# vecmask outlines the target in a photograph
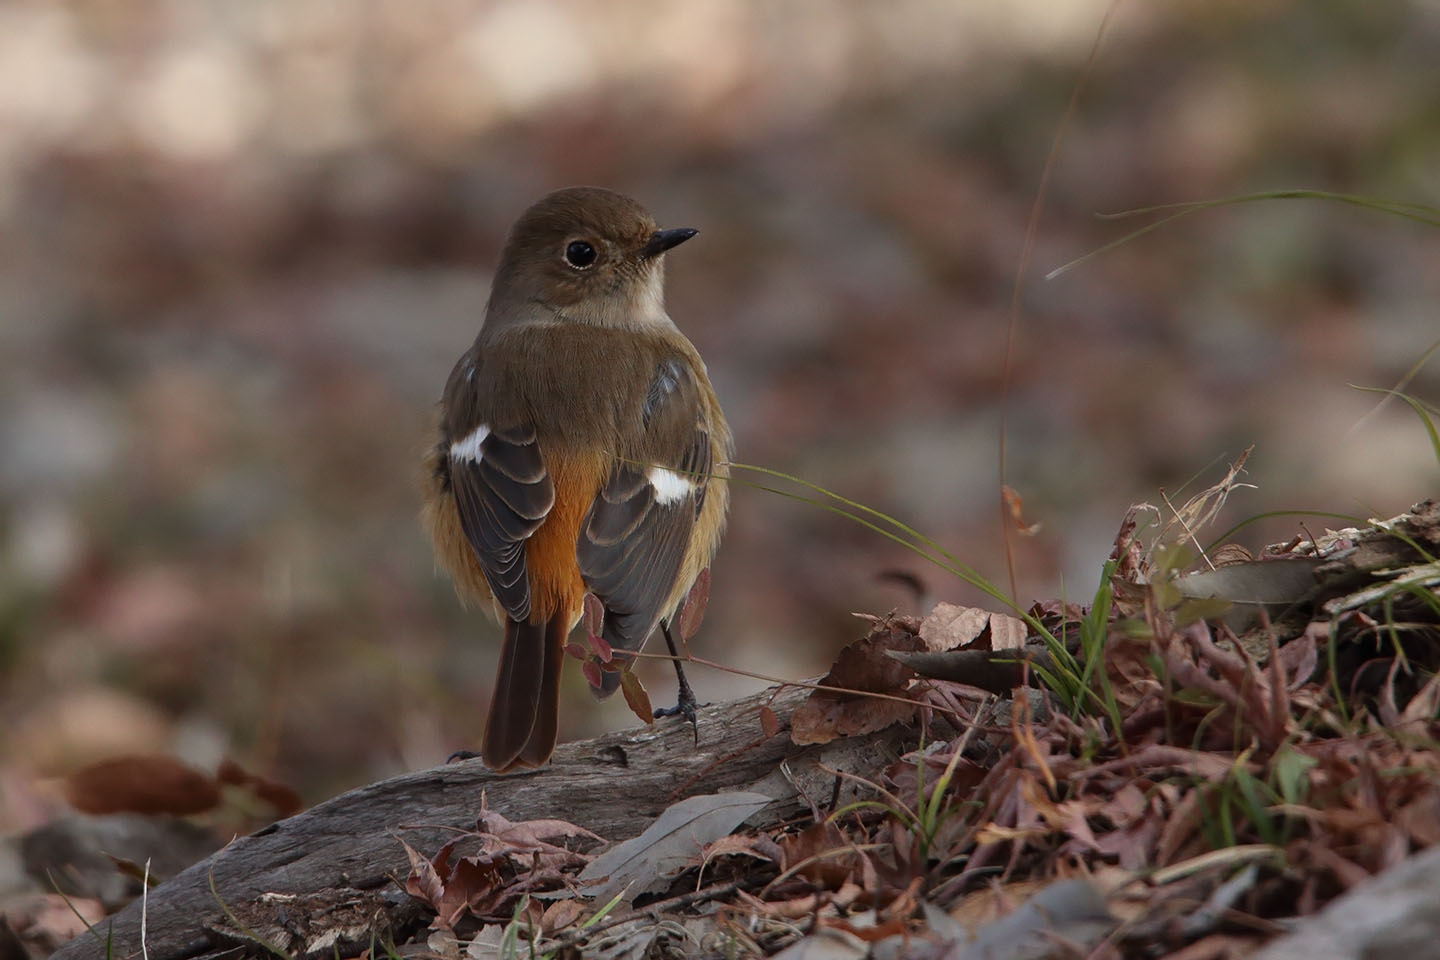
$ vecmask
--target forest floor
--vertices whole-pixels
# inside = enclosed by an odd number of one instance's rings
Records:
[[[325,854],[316,873],[291,872],[289,889],[246,890],[222,858],[262,855],[243,841],[105,921],[101,916],[139,894],[138,877],[180,872],[176,856],[163,869],[112,854],[101,867],[129,884],[120,895],[56,862],[53,892],[36,896],[28,913],[8,903],[9,937],[45,949],[91,925],[63,956],[132,956],[146,912],[150,955],[189,956],[739,956],[832,957],[1061,956],[1198,958],[1248,956],[1342,895],[1440,841],[1440,509],[1432,500],[1399,517],[1267,548],[1256,555],[1230,542],[1201,549],[1199,535],[1236,481],[1230,475],[1158,523],[1159,511],[1138,506],[1125,518],[1096,595],[1086,604],[1059,600],[1004,612],[940,603],[927,617],[877,616],[818,684],[795,684],[701,712],[705,744],[651,796],[639,770],[665,771],[632,734],[628,790],[589,786],[567,772],[566,758],[622,753],[598,740],[564,748],[548,778],[493,777],[458,800],[418,773],[405,789],[403,814],[356,791],[340,828],[341,798],[302,814],[273,869],[296,863],[295,837],[344,833],[356,856],[374,840],[373,885],[356,882],[354,862]],[[76,808],[115,817],[127,809],[163,820],[218,808],[292,812],[294,795],[232,766],[213,778],[156,760],[88,767],[66,783]],[[166,915],[167,891],[187,881],[210,902]],[[351,901],[304,901],[341,874],[352,879]],[[688,727],[668,733],[662,750],[685,750]],[[280,877],[249,866],[248,879]],[[448,832],[406,833],[417,823]],[[565,779],[577,793],[561,805]],[[849,742],[850,753],[817,753]]]

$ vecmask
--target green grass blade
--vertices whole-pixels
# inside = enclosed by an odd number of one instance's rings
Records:
[[[1364,208],[1414,221],[1425,225],[1440,227],[1440,209],[1422,204],[1379,200],[1358,195],[1343,194],[1320,190],[1298,189],[1245,194],[1209,200],[1159,205],[1100,215],[1103,219],[1117,219],[1175,210],[1160,219],[1106,244],[1049,272],[1044,279],[1054,279],[1088,261],[1183,217],[1213,208],[1270,200],[1296,199],[1329,201]]]
[[[1044,635],[1048,633],[1040,622],[1005,593],[929,538],[889,515],[831,492],[808,481],[769,468],[732,465],[789,480],[832,499],[835,504],[762,483],[732,478],[728,481],[810,505],[850,520],[881,536],[906,548],[933,565],[971,585],[1002,604],[1039,634]],[[870,517],[894,526],[895,530],[886,529]],[[913,536],[919,543],[907,540],[905,536]]]
[[[1238,532],[1251,524],[1264,520],[1277,517],[1307,517],[1342,520],[1353,526],[1362,526],[1365,522],[1364,518],[1351,514],[1322,511],[1300,510],[1276,510],[1255,514],[1239,522],[1212,539],[1205,548],[1207,554],[1226,542]]]
[[[1424,406],[1419,400],[1405,393],[1390,389],[1369,387],[1353,384],[1348,384],[1353,388],[1367,392],[1378,393],[1400,399],[1410,405],[1420,419],[1422,424],[1428,435],[1437,464],[1440,465],[1440,434]]]
[[[1238,764],[1232,771],[1232,778],[1238,792],[1241,806],[1246,816],[1265,844],[1273,846],[1279,843],[1279,832],[1268,809],[1269,804],[1274,801],[1263,796],[1270,789]]]
[[[834,492],[822,486],[795,475],[762,466],[733,462],[729,465],[734,469],[744,470],[787,481],[816,492],[849,508],[884,522],[927,547],[959,569],[963,569],[971,576],[979,578],[978,574],[938,543],[926,535],[893,517],[878,510]]]

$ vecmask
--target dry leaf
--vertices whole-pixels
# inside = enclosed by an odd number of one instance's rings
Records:
[[[762,731],[766,739],[772,738],[778,734],[780,729],[780,723],[773,709],[768,706],[761,706],[760,713],[760,718]]]
[[[778,843],[783,854],[782,867],[789,871],[804,863],[798,873],[818,886],[834,890],[853,880],[861,866],[862,858],[856,854],[829,855],[833,850],[851,848],[854,844],[829,820],[812,824],[799,832],[782,837]]]
[[[446,929],[432,931],[426,939],[426,948],[434,956],[435,960],[458,960],[461,953],[461,944],[453,931]]]
[[[633,670],[626,668],[619,672],[622,691],[627,704],[635,715],[647,724],[653,724],[654,712],[647,693],[638,677]]]
[[[807,702],[795,711],[791,719],[791,739],[796,745],[823,744],[842,737],[857,736],[883,729],[895,723],[907,721],[914,715],[917,705],[906,701],[879,698],[863,695],[835,694],[828,691],[815,691]]]
[[[470,942],[465,953],[467,960],[510,960],[513,954],[513,949],[508,949],[505,940],[506,924],[490,924],[483,927]]]
[[[227,758],[217,768],[216,778],[220,783],[248,789],[252,794],[269,804],[280,818],[292,816],[303,808],[303,803],[297,791],[283,783],[248,772],[236,762]]]
[[[1176,578],[1170,584],[1180,596],[1191,599],[1219,599],[1238,604],[1264,604],[1287,605],[1299,602],[1317,591],[1315,571],[1322,561],[1312,558],[1287,558],[1237,563]]]
[[[932,786],[950,765],[953,755],[954,744],[951,749],[930,751],[921,756],[913,752],[895,761],[885,768],[885,777],[912,796],[917,782],[917,773],[921,773],[921,782],[927,787]],[[962,756],[953,766],[948,790],[949,796],[960,798],[967,796],[984,780],[989,771],[985,767]],[[917,763],[923,764],[923,772],[916,770]]]
[[[841,930],[827,928],[794,943],[774,955],[773,960],[863,960],[868,954],[868,947],[864,941],[852,934]]]
[[[453,865],[446,880],[441,901],[437,906],[437,923],[450,928],[463,917],[467,911],[480,906],[500,890],[502,879],[499,862],[494,858],[483,855],[472,857],[462,857]]]
[[[778,863],[782,860],[783,854],[781,849],[776,843],[765,837],[731,834],[706,845],[703,855],[706,862],[721,856],[743,855]]]
[[[864,691],[903,696],[915,672],[883,654],[887,650],[917,650],[922,646],[913,621],[902,618],[888,618],[875,624],[867,636],[848,645],[841,651],[831,670],[821,681],[823,685],[857,692],[845,693],[829,690],[815,690],[791,718],[791,739],[798,745],[829,742],[839,737],[868,733],[911,718],[918,707],[914,703],[864,696]]]
[[[971,934],[983,926],[1014,911],[1020,904],[1046,885],[1044,880],[1019,880],[1003,884],[996,882],[972,891],[961,898],[949,911],[949,917]]]
[[[569,927],[579,920],[586,910],[577,899],[563,899],[555,902],[546,907],[540,919],[539,926],[542,932],[547,935],[552,935]]]
[[[406,892],[428,904],[436,912],[435,927],[450,930],[470,908],[492,898],[501,888],[500,859],[486,854],[460,858],[452,865],[447,862],[460,837],[443,845],[428,861],[401,838],[401,843],[412,866],[405,883]]]
[[[411,869],[406,879],[405,891],[412,896],[424,900],[434,909],[443,895],[444,882],[432,861],[424,857],[402,839],[399,839],[410,861]],[[443,846],[437,858],[443,864],[455,841]]]
[[[919,632],[927,652],[941,652],[970,647],[981,650],[1020,649],[1028,636],[1027,624],[1018,618],[973,607],[968,607],[941,602],[921,623]]]
[[[772,801],[767,795],[747,792],[730,792],[689,797],[669,807],[639,836],[623,842],[596,858],[580,874],[581,881],[605,880],[600,886],[586,890],[586,895],[603,902],[624,889],[629,900],[667,881],[668,875],[700,861],[704,846],[731,833],[738,825]]]
[[[1023,647],[1028,636],[1028,628],[1024,621],[1014,617],[999,613],[991,613],[989,618],[990,638],[990,648],[995,651],[1019,649]]]
[[[516,822],[510,821],[495,810],[484,807],[477,821],[481,839],[491,838],[504,845],[524,848],[526,852],[546,848],[577,856],[564,848],[551,846],[547,841],[551,839],[581,837],[602,842],[604,838],[584,828],[561,819],[547,818]],[[499,849],[491,846],[492,851]]]
[[[676,623],[675,639],[683,644],[695,635],[701,626],[708,603],[710,584],[710,572],[707,567],[697,577],[675,619]]]
[[[1002,500],[1015,531],[1022,537],[1031,537],[1037,534],[1041,528],[1041,523],[1026,524],[1023,519],[1023,500],[1019,493],[1009,486],[1005,484],[1002,488]]]
[[[1208,554],[1211,563],[1217,567],[1249,562],[1255,559],[1251,551],[1242,545],[1235,543],[1225,543]]]
[[[587,637],[599,637],[603,632],[603,625],[605,612],[603,602],[594,594],[586,593],[583,599],[582,612],[582,625]]]
[[[0,931],[7,930],[24,939],[14,952],[9,952],[0,943],[0,955],[9,960],[29,956],[24,948],[26,940],[32,946],[56,947],[101,926],[107,912],[100,900],[53,893],[37,893],[25,894],[12,891],[6,895],[0,915]]]
[[[594,656],[600,663],[607,664],[613,660],[613,649],[601,634],[587,634],[587,642]]]
[[[997,957],[1042,956],[1045,948],[1058,940],[1081,945],[1081,950],[1087,950],[1115,926],[1115,920],[1107,910],[1104,897],[1094,885],[1083,879],[1072,879],[1052,883],[1030,896],[1015,910],[978,928],[968,947],[976,956]]]
[[[1143,587],[1149,584],[1151,568],[1149,553],[1137,535],[1140,513],[1144,512],[1159,515],[1157,508],[1147,503],[1138,503],[1130,506],[1115,537],[1109,559],[1117,562],[1112,579],[1112,585],[1124,584],[1130,586]]]
[[[924,649],[933,652],[944,651],[966,647],[978,638],[988,624],[989,612],[979,608],[961,606],[949,603],[939,603],[920,625],[919,635],[924,642]]]
[[[603,690],[603,673],[614,668],[613,661],[613,649],[603,635],[605,611],[602,601],[592,593],[586,593],[583,599],[581,623],[584,629],[586,650],[575,645],[568,646],[566,652],[583,660],[582,671],[592,689],[598,693]],[[569,646],[577,646],[572,654]]]
[[[91,814],[126,813],[187,815],[213,810],[220,803],[220,789],[215,780],[171,757],[156,755],[132,755],[99,761],[71,773],[65,780],[65,794],[68,803],[78,811]]]

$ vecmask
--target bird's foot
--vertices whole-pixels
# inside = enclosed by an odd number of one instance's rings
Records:
[[[692,689],[687,682],[682,682],[676,704],[672,707],[656,709],[653,714],[655,719],[679,716],[684,717],[694,728],[695,742],[698,746],[698,704]]]

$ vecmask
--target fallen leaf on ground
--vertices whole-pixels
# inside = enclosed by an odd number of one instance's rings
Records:
[[[603,902],[625,888],[627,901],[668,880],[669,875],[699,861],[705,845],[729,834],[741,823],[771,801],[767,795],[748,792],[731,792],[690,797],[670,806],[639,836],[623,842],[593,860],[580,874],[580,881],[605,881],[585,893]]]
[[[563,899],[555,902],[546,907],[541,917],[539,925],[542,933],[549,935],[568,928],[581,918],[585,911],[584,907],[577,901],[573,899]]]
[[[477,836],[486,852],[504,854],[511,857],[519,868],[534,865],[536,857],[553,860],[558,867],[588,859],[584,855],[549,842],[558,838],[581,837],[597,841],[604,841],[601,836],[567,821],[551,818],[512,822],[496,811],[487,807],[479,815]]]
[[[763,706],[760,710],[760,719],[762,731],[767,739],[774,737],[779,733],[780,726],[778,718],[773,709],[768,706]]]
[[[968,607],[947,603],[939,603],[921,623],[919,633],[926,651],[938,652],[971,647],[978,649],[1001,650],[1022,648],[1029,631],[1023,620],[975,607]]]
[[[867,636],[849,644],[840,653],[830,671],[821,681],[823,686],[841,688],[854,693],[817,689],[791,717],[791,740],[798,745],[826,743],[840,737],[861,735],[909,719],[918,707],[912,703],[866,696],[863,692],[885,693],[894,696],[904,696],[913,671],[885,655],[886,650],[919,650],[921,643],[912,620],[892,617],[876,622]]]
[[[830,889],[838,889],[850,880],[861,865],[860,857],[852,850],[853,844],[832,822],[823,821],[811,825],[800,832],[788,835],[779,839],[779,846],[783,854],[782,866],[786,871],[798,869],[799,875],[819,886]]]
[[[1116,922],[1107,909],[1104,898],[1094,885],[1083,879],[1072,879],[1049,884],[1028,898],[1015,910],[978,928],[968,946],[966,956],[1021,959],[1046,957],[1057,939],[1079,945],[1083,952],[1102,938],[1114,927]]]
[[[989,612],[975,607],[966,607],[948,603],[939,603],[920,624],[919,635],[924,642],[923,649],[933,652],[962,648],[974,642],[988,625]]]
[[[748,836],[732,834],[721,838],[707,845],[703,851],[706,862],[721,856],[744,855],[773,862],[779,863],[784,855],[781,848],[773,841],[766,837]]]
[[[52,893],[21,893],[7,896],[1,905],[4,909],[0,916],[16,934],[36,945],[46,945],[52,949],[102,924],[107,911],[100,900]]]
[[[245,789],[274,808],[278,817],[289,817],[299,812],[303,807],[303,802],[298,792],[286,784],[249,772],[232,759],[224,759],[217,769],[216,778],[220,783]]]
[[[411,863],[411,870],[405,881],[405,892],[426,902],[436,911],[435,926],[448,930],[471,908],[495,893],[502,882],[499,858],[484,855],[477,857],[461,857],[452,865],[447,861],[458,839],[446,844],[428,861],[404,841],[400,840]]]
[[[220,802],[219,786],[212,778],[171,757],[156,755],[131,755],[98,761],[71,773],[65,780],[65,794],[68,803],[78,811],[91,814],[125,813],[187,815],[213,810]]]
[[[845,931],[827,928],[816,934],[804,938],[792,944],[773,956],[772,960],[863,960],[868,954],[868,947],[865,941]]]

